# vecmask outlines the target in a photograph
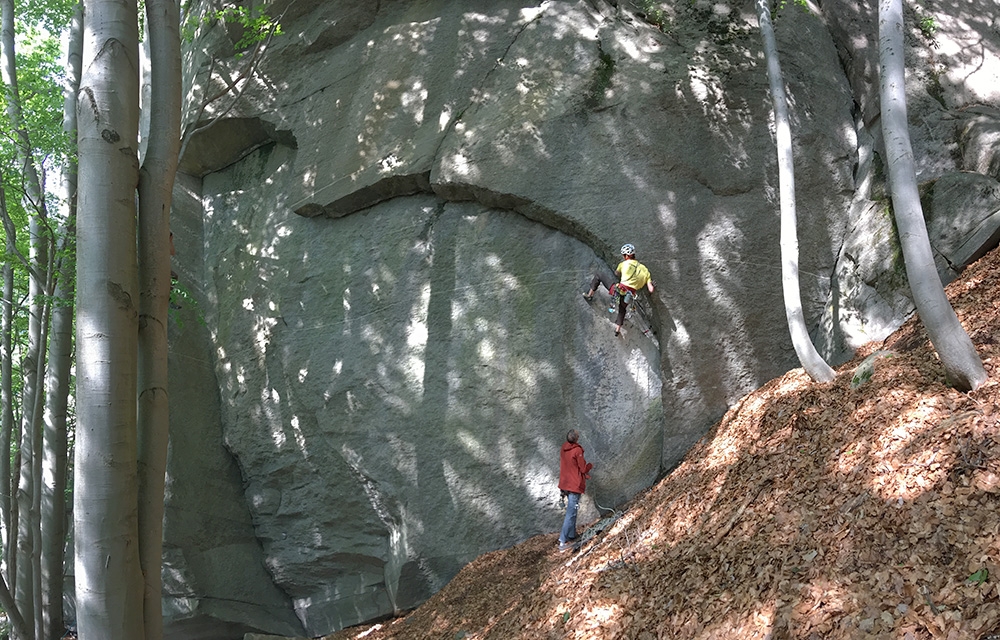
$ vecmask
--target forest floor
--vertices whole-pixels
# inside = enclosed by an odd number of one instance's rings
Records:
[[[445,640],[652,639],[850,638],[1000,640],[1000,249],[969,267],[946,291],[984,362],[990,380],[974,393],[953,390],[916,317],[882,343],[868,345],[827,384],[814,383],[798,368],[742,398],[696,446],[673,472],[625,506],[616,522],[573,553],[557,552],[557,533],[534,537],[518,545],[479,557],[422,606],[397,619],[342,630],[325,640],[441,639]],[[865,362],[875,365],[870,378],[855,389],[852,380]]]

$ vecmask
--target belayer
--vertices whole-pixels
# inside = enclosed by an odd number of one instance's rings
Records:
[[[612,296],[613,301],[617,298],[618,306],[618,313],[614,335],[619,337],[625,317],[628,304],[633,300],[637,292],[645,286],[651,294],[655,291],[655,286],[650,277],[650,273],[647,267],[640,263],[635,256],[635,247],[631,244],[626,244],[621,247],[623,260],[616,268],[615,273],[620,282],[615,283],[607,276],[599,272],[593,276],[589,291],[582,296],[589,302],[593,299],[594,293],[602,283]]]
[[[573,548],[573,544],[577,537],[576,522],[580,497],[586,491],[586,480],[590,478],[589,474],[593,467],[592,463],[587,462],[584,456],[584,450],[579,443],[579,432],[575,429],[570,429],[566,435],[566,440],[562,446],[560,454],[560,470],[558,487],[565,502],[566,508],[563,525],[560,532],[559,541],[559,551],[567,551]]]

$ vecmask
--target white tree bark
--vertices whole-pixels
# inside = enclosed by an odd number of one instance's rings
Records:
[[[167,456],[169,424],[167,378],[167,325],[170,289],[170,238],[169,217],[180,142],[181,86],[179,6],[176,0],[146,0],[151,91],[148,145],[139,176],[139,267],[140,285],[138,411],[139,445],[139,518],[140,556],[145,584],[144,597],[145,640],[160,640],[162,636],[161,578],[164,486]]]
[[[47,390],[43,437],[41,526],[42,626],[41,639],[56,640],[64,633],[63,602],[66,529],[67,445],[67,412],[73,345],[73,331],[74,263],[65,255],[59,261],[55,294],[56,303],[52,311],[49,365],[46,382]],[[64,92],[64,129],[75,141],[77,132],[76,117],[76,95],[79,87],[82,50],[82,7],[78,7],[71,23],[67,47],[66,84]],[[75,235],[76,196],[77,180],[75,160],[69,159],[61,176],[64,207],[61,217],[62,223],[59,235],[63,240],[63,248],[71,246]]]
[[[20,103],[17,90],[14,51],[15,36],[14,25],[14,5],[12,0],[1,0],[0,5],[0,76],[3,80],[8,120],[13,130],[12,135],[19,147],[23,144],[20,125]],[[3,503],[4,533],[3,559],[6,578],[12,592],[17,592],[17,571],[18,509],[16,499],[20,474],[20,464],[11,469],[9,457],[3,455],[3,461],[0,466],[3,470]],[[4,364],[3,382],[4,398],[4,408],[2,434],[6,447],[3,451],[10,451],[14,441],[20,439],[14,429],[15,425],[12,370],[13,366],[13,310],[12,306],[14,290],[12,269],[8,263],[5,267]],[[2,201],[6,237],[7,254],[15,255],[17,251],[15,240],[17,231],[8,214],[6,201]],[[11,476],[13,472],[18,472],[18,480]]]
[[[782,271],[782,282],[786,317],[794,349],[803,368],[812,379],[819,382],[829,382],[835,378],[835,372],[818,353],[807,330],[801,300],[798,263],[797,218],[796,211],[793,155],[786,97],[770,13],[769,0],[757,0],[757,6],[775,121],[779,173],[780,225],[780,240]]]
[[[138,180],[138,29],[136,0],[84,0],[85,22],[81,87],[78,97],[78,153],[79,171],[77,241],[77,423],[74,477],[75,569],[78,629],[81,640],[142,640],[142,580],[138,556],[136,397],[138,313],[135,192]]]
[[[3,537],[4,569],[0,574],[0,605],[10,618],[15,638],[31,638],[33,630],[25,621],[19,610],[10,586],[12,577],[16,572],[16,564],[10,561],[17,557],[12,547],[16,538],[13,527],[16,510],[12,509],[11,490],[14,486],[9,455],[1,455],[0,463],[0,491],[3,495],[2,511],[3,519],[0,523]],[[0,444],[6,452],[11,450],[13,428],[15,420],[13,412],[12,367],[12,336],[14,279],[13,270],[8,262],[4,264],[3,302],[2,371],[2,395],[3,407],[2,426],[0,430]],[[8,252],[12,254],[15,246],[15,231],[8,215],[3,184],[0,182],[0,214],[3,218],[7,237],[6,246]]]
[[[41,628],[40,524],[41,446],[40,431],[49,302],[48,262],[50,253],[42,222],[46,219],[45,201],[28,134],[23,124],[16,65],[14,29],[14,0],[1,0],[0,5],[0,55],[2,59],[2,75],[7,95],[7,116],[13,130],[18,160],[25,179],[24,207],[29,214],[29,304],[28,349],[22,364],[23,383],[22,398],[21,468],[17,496],[18,503],[16,580],[14,586],[14,595],[20,611],[37,636]]]
[[[892,203],[907,275],[918,313],[939,356],[951,384],[962,390],[974,390],[985,382],[987,376],[981,360],[948,300],[936,269],[919,198],[913,154],[908,131],[906,109],[903,23],[901,0],[879,0],[879,55],[881,71],[880,84],[881,116]]]
[[[0,416],[0,450],[11,451],[14,421],[13,402],[13,309],[14,279],[13,266],[8,262],[3,263],[3,288],[1,337],[2,351],[0,355],[0,400],[2,400],[2,416]],[[0,459],[0,531],[3,553],[3,569],[0,573],[9,583],[11,575],[9,571],[13,537],[12,532],[12,517],[11,498],[12,490],[11,463],[9,455],[2,455]],[[0,211],[3,215],[6,229],[6,251],[11,255],[16,247],[13,226],[6,224],[9,219],[7,214],[5,194],[2,182],[0,182]]]

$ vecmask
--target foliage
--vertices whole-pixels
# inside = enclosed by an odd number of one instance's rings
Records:
[[[44,155],[36,160],[43,161],[55,154],[64,155],[70,146],[62,127],[64,66],[61,60],[60,43],[56,37],[34,33],[30,39],[24,38],[18,43],[17,58],[18,88],[24,125],[28,131],[33,145]],[[6,137],[2,145],[7,143]]]
[[[274,19],[261,7],[249,9],[241,6],[232,6],[211,12],[200,17],[189,16],[182,27],[182,38],[187,41],[192,41],[199,27],[217,22],[240,27],[243,33],[239,40],[234,44],[234,50],[239,52],[264,41],[272,35],[282,35],[280,24]]]
[[[989,572],[988,568],[984,567],[978,570],[969,576],[967,580],[968,583],[973,585],[978,586],[982,584],[987,581],[989,576]]]
[[[671,21],[669,16],[661,7],[659,3],[652,0],[639,0],[638,7],[647,22],[657,27],[660,31],[665,33],[669,32],[672,27]]]
[[[179,330],[183,328],[183,321],[179,311],[186,307],[195,311],[197,322],[203,326],[207,326],[204,316],[199,307],[197,301],[189,290],[178,282],[174,280],[171,285],[169,304],[169,315],[170,319],[174,320]]]
[[[775,17],[774,19],[776,20],[778,15],[787,5],[787,0],[778,0],[777,4],[773,13]],[[807,0],[793,0],[793,3],[801,8],[808,8]]]
[[[64,66],[62,62],[58,31],[49,31],[46,25],[53,17],[46,14],[45,20],[25,23],[32,15],[19,15],[15,26],[17,34],[16,53],[18,96],[21,109],[21,124],[32,146],[31,152],[44,190],[46,186],[48,174],[56,174],[71,153],[73,142],[62,129]],[[0,167],[8,211],[18,228],[26,229],[29,212],[23,211],[24,179],[18,157],[20,144],[8,115],[9,94],[6,89],[0,96]],[[18,236],[18,247],[24,254],[27,246],[27,232]],[[54,6],[55,16],[64,5],[57,2]]]
[[[938,26],[933,16],[928,15],[917,11],[917,26],[924,37],[928,39],[933,39],[938,29]]]
[[[66,28],[70,21],[78,3],[77,0],[15,0],[15,15],[18,22],[15,29],[19,35],[30,25],[52,35],[57,41],[59,36]]]
[[[16,16],[16,57],[18,98],[21,108],[21,124],[31,144],[30,152],[38,170],[43,190],[47,186],[49,174],[55,175],[70,155],[73,143],[62,129],[64,67],[61,61],[58,20],[68,21],[74,5],[66,2],[40,3],[19,3]],[[14,274],[14,324],[11,337],[15,354],[26,345],[22,344],[27,335],[27,313],[25,308],[29,282],[28,273],[22,261],[28,254],[30,217],[37,213],[25,208],[25,178],[19,157],[21,142],[15,135],[7,110],[10,96],[6,86],[0,98],[0,174],[7,214],[16,230],[15,253],[7,252],[6,229],[0,226],[0,261],[12,265]],[[15,397],[19,394],[21,380],[15,359]],[[42,225],[41,231],[47,234],[52,232],[51,226]],[[50,191],[45,196],[50,203],[55,198]]]

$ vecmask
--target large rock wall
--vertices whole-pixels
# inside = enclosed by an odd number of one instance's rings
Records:
[[[752,3],[663,3],[663,31],[643,20],[626,2],[497,0],[474,8],[459,0],[295,1],[267,5],[283,26],[234,104],[224,99],[199,107],[255,58],[231,55],[240,30],[209,25],[198,30],[185,58],[188,127],[205,125],[186,142],[174,221],[182,225],[176,262],[204,320],[175,328],[171,486],[166,532],[174,628],[234,635],[234,610],[247,611],[247,626],[265,631],[314,635],[416,605],[448,580],[463,563],[481,553],[558,527],[557,453],[566,429],[577,427],[596,468],[582,518],[630,498],[666,469],[741,395],[796,364],[785,323],[778,251],[777,180],[769,104]],[[879,170],[877,101],[871,43],[857,34],[871,28],[873,8],[846,0],[824,0],[822,7],[788,7],[778,17],[777,30],[794,123],[803,302],[821,352],[837,363],[862,342],[883,336],[911,312]],[[955,14],[940,18],[937,47],[913,35],[910,57],[964,65],[967,82],[949,71],[911,89],[925,128],[913,127],[945,277],[996,235],[997,97],[981,76],[996,71],[997,36],[982,24],[982,68],[941,42],[967,38]],[[622,339],[614,339],[602,298],[588,306],[580,296],[592,271],[611,269],[625,241],[635,243],[658,286]],[[227,564],[229,580],[210,582],[204,564]],[[211,469],[216,489],[198,494],[200,468]],[[957,216],[952,193],[968,194]],[[219,607],[228,594],[240,607]]]

